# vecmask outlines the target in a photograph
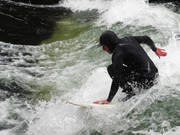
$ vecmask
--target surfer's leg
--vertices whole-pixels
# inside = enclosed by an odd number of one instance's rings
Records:
[[[153,74],[149,75],[145,76],[146,77],[142,76],[139,76],[135,78],[136,84],[137,87],[141,89],[148,89],[152,87],[152,85],[153,87],[155,83],[156,85],[157,81],[156,80],[159,75],[157,74],[159,73],[154,73],[156,74],[151,75]]]
[[[124,102],[128,100],[132,97],[135,96],[135,92],[133,90],[133,85],[132,84],[134,80],[133,74],[132,76],[131,72],[128,72],[130,71],[125,69],[124,72],[125,72],[125,76],[124,81],[125,79],[125,85],[122,87],[123,89],[122,93],[123,92],[127,94],[125,98],[122,99],[123,103]]]
[[[155,73],[153,76],[151,73],[151,75],[144,77],[143,75],[143,77],[139,75],[133,75],[129,77],[125,78],[127,79],[127,85],[128,83],[129,82],[130,82],[130,86],[133,87],[138,87],[140,91],[142,89],[148,89],[155,85],[157,83],[156,78],[159,76],[158,73]],[[124,91],[127,95],[126,97],[121,100],[124,102],[128,100],[132,97],[136,95],[135,94],[133,90],[131,89],[123,89],[123,93]]]

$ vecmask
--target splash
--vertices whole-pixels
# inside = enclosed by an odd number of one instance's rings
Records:
[[[179,33],[179,29],[180,27],[179,23],[180,19],[179,15],[166,8],[161,5],[150,5],[147,0],[108,0],[104,1],[100,0],[85,0],[87,1],[81,0],[68,0],[64,1],[63,6],[70,8],[74,11],[81,11],[94,10],[92,9],[98,10],[100,14],[99,18],[96,23],[99,26],[105,25],[108,26],[112,26],[112,25],[120,22],[127,26],[128,25],[132,25],[137,27],[144,26],[151,26],[156,28],[156,29],[161,31],[166,34],[172,34],[169,32]]]

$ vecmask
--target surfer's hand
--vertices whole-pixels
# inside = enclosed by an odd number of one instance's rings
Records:
[[[97,104],[107,104],[111,103],[106,100],[101,100],[99,101],[95,101],[92,103]]]
[[[164,49],[157,48],[156,50],[156,54],[160,59],[160,56],[166,56],[167,55],[167,51],[166,53]]]

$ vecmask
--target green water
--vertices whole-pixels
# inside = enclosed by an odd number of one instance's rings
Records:
[[[41,42],[41,44],[46,44],[51,43],[57,41],[66,40],[74,38],[78,36],[89,29],[91,26],[92,25],[91,22],[87,22],[85,23],[74,18],[72,18],[68,17],[70,18],[65,18],[60,20],[56,22],[56,26],[55,24],[53,35],[50,38],[46,40]]]

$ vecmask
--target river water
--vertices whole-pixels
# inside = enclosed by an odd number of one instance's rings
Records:
[[[30,46],[17,45],[1,42],[0,75],[0,135],[101,135],[179,135],[180,131],[180,62],[179,58],[180,44],[180,15],[174,12],[163,5],[151,4],[144,0],[65,0],[62,5],[71,9],[77,15],[62,22],[69,27],[73,27],[75,34],[63,40],[49,43],[43,42],[41,46],[36,47]],[[96,108],[85,109],[70,105],[65,102],[68,100],[83,102],[91,102],[95,100],[106,98],[110,89],[111,81],[106,70],[106,66],[111,63],[111,56],[103,51],[98,45],[98,39],[102,32],[108,29],[115,31],[119,37],[134,35],[148,35],[153,39],[157,46],[166,49],[168,55],[160,59],[145,45],[143,46],[159,70],[158,84],[157,84],[147,91],[143,91],[125,103],[119,102],[124,96],[120,89],[111,104],[117,104],[115,108],[110,109]],[[73,19],[77,19],[79,23],[72,23]],[[88,26],[87,28],[82,30],[82,25]],[[62,25],[61,21],[56,25]]]

